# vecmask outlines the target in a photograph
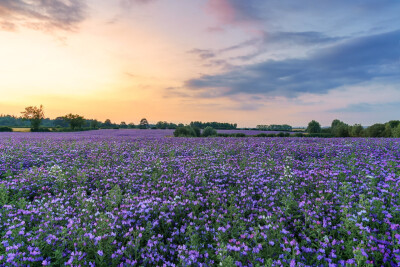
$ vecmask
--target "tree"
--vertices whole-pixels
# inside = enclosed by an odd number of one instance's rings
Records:
[[[56,119],[55,117],[53,124],[57,127],[68,127],[68,123],[69,122],[65,121],[64,117],[57,117]]]
[[[166,129],[168,125],[168,123],[166,121],[162,122],[164,121],[159,121],[158,123],[157,121],[156,128],[159,129]]]
[[[71,129],[74,130],[77,128],[81,128],[85,121],[84,117],[77,114],[74,114],[76,115],[70,113],[70,114],[67,115],[63,117],[65,121],[67,121],[70,125]]]
[[[395,128],[393,130],[393,137],[400,137],[400,124]]]
[[[100,123],[99,121],[95,120],[91,120],[90,123],[90,127],[93,129],[97,129],[99,127]]]
[[[128,128],[128,124],[127,126],[126,122],[122,121],[120,124],[120,128],[126,128],[124,129]]]
[[[28,120],[31,122],[31,126],[33,130],[38,130],[41,123],[44,118],[44,114],[43,107],[41,104],[40,107],[32,106],[27,107],[26,106],[25,111],[21,112],[22,113],[22,117],[24,120]]]
[[[350,136],[353,137],[361,137],[363,134],[364,129],[363,128],[361,125],[362,124],[353,124],[355,125],[351,126],[349,132],[350,132]]]
[[[314,120],[310,121],[306,130],[309,133],[320,133],[321,131],[321,127],[320,123]]]
[[[205,137],[214,136],[218,135],[217,134],[217,131],[213,128],[209,126],[207,126],[204,130],[202,135]]]
[[[141,119],[139,126],[140,129],[147,129],[149,125],[147,120],[148,119],[145,118]]]
[[[336,137],[348,137],[350,136],[349,131],[349,126],[345,123],[337,119],[336,119],[332,121],[331,126],[331,133]]]
[[[112,123],[110,119],[106,119],[104,123],[103,124],[104,127],[108,128],[112,127]]]
[[[176,128],[176,129],[173,134],[174,134],[175,137],[197,137],[197,135],[194,129],[190,126],[182,126],[184,127],[180,127]]]
[[[380,123],[376,123],[366,129],[366,136],[369,137],[384,137],[385,133],[385,125]]]

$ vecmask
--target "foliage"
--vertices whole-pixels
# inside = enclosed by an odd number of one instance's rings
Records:
[[[32,123],[31,124],[32,129],[36,130],[40,128],[39,127],[41,123],[44,118],[44,114],[43,107],[41,104],[39,107],[34,106],[30,106],[25,108],[25,111],[21,112],[22,113],[22,117],[24,120],[28,120]]]
[[[22,119],[22,118],[10,115],[0,115],[0,126],[19,127],[28,127],[30,126],[30,122],[27,121]]]
[[[192,127],[196,135],[196,137],[200,137],[201,135],[201,129],[197,127]]]
[[[40,128],[36,128],[38,129],[32,128],[29,130],[32,132],[51,132],[51,129],[49,128],[42,127]]]
[[[268,131],[292,131],[292,126],[286,124],[280,125],[276,125],[272,124],[274,125],[258,125],[255,127],[259,130]]]
[[[56,117],[53,121],[54,126],[58,127],[59,128],[64,127],[68,127],[69,125],[68,121],[66,121],[64,117]]]
[[[122,121],[119,126],[119,128],[123,129],[127,129],[128,128],[128,124],[127,126],[126,122]]]
[[[384,124],[378,123],[368,127],[365,132],[367,137],[384,137],[385,135],[385,129],[386,129]]]
[[[213,136],[217,136],[217,131],[213,128],[209,126],[207,126],[203,131],[202,136],[207,137]]]
[[[295,132],[294,137],[303,137],[306,136],[302,133],[296,133]]]
[[[102,127],[106,128],[110,128],[114,125],[113,124],[110,119],[106,119],[104,123],[103,122]]]
[[[331,132],[334,137],[348,137],[350,136],[349,127],[347,124],[337,119],[336,119],[332,121],[331,126]]]
[[[393,137],[400,137],[400,125],[397,126],[397,127],[393,129]]]
[[[91,120],[90,123],[90,128],[95,129],[97,129],[100,125],[101,123],[99,121],[95,120]]]
[[[159,121],[158,123],[157,121],[156,128],[159,129],[176,129],[177,127],[177,125],[173,123],[169,123],[165,121]]]
[[[173,133],[175,137],[198,137],[197,133],[196,132],[193,127],[189,126],[184,126],[182,127],[177,127]]]
[[[77,114],[68,114],[63,117],[66,122],[68,122],[72,130],[75,130],[77,128],[81,128],[85,121],[84,117]]]
[[[0,132],[11,132],[14,130],[10,127],[2,126],[0,128]]]
[[[149,124],[146,118],[145,118],[141,119],[141,120],[139,124],[139,128],[142,129],[147,129],[149,126]]]
[[[350,136],[353,137],[362,137],[364,132],[364,128],[360,125],[362,124],[355,124],[352,126],[350,126],[349,133],[350,131]]]
[[[212,122],[206,122],[194,121],[190,123],[191,128],[192,127],[197,127],[201,129],[205,129],[207,127],[211,127],[215,129],[223,129],[227,130],[231,129],[235,129],[237,128],[237,124],[235,123],[230,123]]]
[[[306,130],[306,132],[311,133],[320,133],[321,131],[321,127],[320,123],[314,120],[310,121]]]

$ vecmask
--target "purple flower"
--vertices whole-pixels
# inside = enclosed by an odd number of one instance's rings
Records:
[[[102,250],[98,250],[97,252],[99,256],[103,256],[104,255]]]

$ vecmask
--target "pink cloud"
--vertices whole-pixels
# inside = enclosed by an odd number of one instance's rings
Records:
[[[260,22],[258,17],[257,2],[249,0],[208,0],[206,6],[206,12],[211,15],[216,17],[219,22],[223,25],[239,26],[249,32],[257,34],[261,33],[259,21]],[[215,29],[223,29],[219,24]]]
[[[207,4],[207,11],[208,11],[214,15],[223,23],[227,24],[231,24],[235,23],[237,16],[237,11],[229,0],[209,0]]]

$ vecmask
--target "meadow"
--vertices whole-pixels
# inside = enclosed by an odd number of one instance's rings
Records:
[[[67,133],[0,133],[0,266],[80,266],[340,266],[400,266],[400,139],[380,138],[375,139],[351,138],[342,139],[292,138],[167,138],[164,130],[100,130],[87,132]]]

